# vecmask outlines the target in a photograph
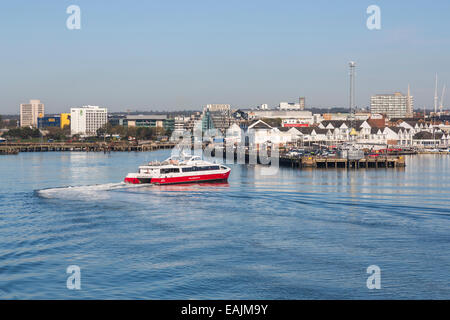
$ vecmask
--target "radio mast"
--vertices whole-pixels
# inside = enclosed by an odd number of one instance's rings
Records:
[[[444,85],[441,97],[440,104],[440,112],[442,115],[443,111],[443,102],[446,90],[446,85]]]
[[[435,88],[434,105],[434,111],[435,115],[437,114],[438,102],[438,76],[436,73]]]
[[[350,63],[349,61],[350,73],[350,87],[349,106],[351,115],[355,106],[355,74],[356,62],[352,61]]]

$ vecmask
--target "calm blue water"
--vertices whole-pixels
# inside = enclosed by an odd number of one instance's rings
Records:
[[[133,187],[121,184],[124,175],[146,161],[165,158],[169,151],[151,153],[22,153],[16,156],[0,156],[0,299],[128,298],[147,299],[290,299],[417,298],[450,299],[450,158],[443,156],[418,156],[408,159],[407,169],[391,169],[350,171],[340,170],[304,170],[280,169],[278,176],[262,176],[260,166],[231,165],[232,171],[228,184]],[[81,290],[67,290],[66,285],[66,267],[77,264],[81,269]],[[368,290],[366,286],[366,268],[377,264],[381,269],[381,290]]]

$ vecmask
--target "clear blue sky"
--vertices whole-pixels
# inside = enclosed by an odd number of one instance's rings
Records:
[[[224,1],[129,1],[117,0],[27,1],[17,0],[0,2],[0,75],[0,113],[18,113],[19,104],[32,99],[41,99],[46,105],[46,112],[64,112],[71,106],[90,104],[106,106],[112,111],[131,110],[174,110],[199,108],[206,103],[229,103],[236,107],[249,107],[264,103],[274,106],[281,101],[294,101],[299,96],[306,96],[308,106],[348,106],[348,60],[357,61],[357,106],[367,106],[371,94],[406,90],[409,82],[418,107],[433,105],[434,75],[438,71],[441,80],[450,86],[450,0],[420,1],[331,0],[301,1],[230,0]],[[366,27],[366,8],[373,3],[381,7],[382,30],[370,32]],[[81,30],[70,31],[66,27],[66,9],[71,3],[81,7]]]

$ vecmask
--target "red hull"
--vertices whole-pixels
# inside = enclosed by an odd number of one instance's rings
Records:
[[[230,172],[220,174],[208,174],[202,175],[184,176],[176,177],[160,178],[144,179],[148,181],[143,181],[138,178],[125,178],[125,183],[136,184],[140,184],[147,183],[164,185],[167,184],[171,184],[194,183],[202,182],[217,181],[225,181],[228,179]]]

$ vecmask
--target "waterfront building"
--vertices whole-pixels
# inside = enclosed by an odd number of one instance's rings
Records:
[[[201,127],[203,132],[210,130],[215,128],[214,123],[212,119],[211,112],[207,110],[205,110],[201,119]]]
[[[173,119],[173,129],[170,140],[173,141],[178,141],[179,139],[188,135],[190,136],[194,134],[194,128],[198,129],[202,129],[203,114],[200,112],[196,112],[186,116],[178,116]]]
[[[383,135],[384,141],[380,142],[389,145],[405,146],[412,145],[412,138],[414,134],[415,133],[411,130],[401,127],[386,127],[383,132],[384,136]]]
[[[200,126],[202,121],[203,115],[203,113],[199,112],[195,112],[195,113],[190,115],[189,117],[184,117],[184,129],[190,132],[193,132],[194,128],[195,127],[200,124]]]
[[[303,111],[305,107],[305,97],[300,97],[298,103],[292,103],[284,102],[280,102],[279,106],[279,110],[299,110]]]
[[[41,100],[30,100],[30,102],[26,104],[20,104],[20,126],[23,127],[37,127],[38,125],[38,118],[43,117],[45,113],[45,109],[44,104],[39,101]]]
[[[335,139],[333,135],[333,131],[330,129],[322,129],[318,127],[302,127],[296,128],[300,133],[299,138],[298,136],[297,142],[301,142],[302,146],[306,143],[310,145],[314,143],[322,145],[331,145],[336,143]]]
[[[397,125],[400,127],[402,127],[411,130],[415,133],[422,132],[420,131],[425,131],[432,132],[433,128],[433,126],[431,124],[423,122],[424,121],[408,120],[406,121],[402,121]]]
[[[242,129],[238,124],[234,123],[226,130],[226,136],[225,134],[226,141],[227,143],[232,144],[237,144],[241,143],[243,130]]]
[[[315,123],[315,118],[311,111],[293,110],[283,110],[273,109],[271,110],[250,110],[247,112],[249,120],[254,120],[266,118],[267,119],[277,119],[275,118],[284,119],[295,119],[299,121],[303,121],[312,125]]]
[[[112,126],[124,126],[126,123],[126,115],[124,114],[108,114],[108,123]]]
[[[185,122],[187,122],[188,121],[184,118],[186,117],[175,117],[174,120],[174,130],[173,132],[182,136],[185,131]]]
[[[324,121],[340,120],[344,121],[349,119],[350,118],[350,114],[348,113],[324,113],[322,116]]]
[[[371,113],[383,114],[390,118],[400,118],[409,116],[409,112],[413,107],[414,100],[412,96],[403,95],[403,93],[397,92],[393,94],[381,94],[375,95],[371,97]]]
[[[62,129],[66,126],[70,126],[70,120],[71,114],[69,113],[61,113],[61,114],[45,116],[38,118],[38,128],[41,128],[58,127]]]
[[[141,127],[158,128],[162,128],[169,131],[174,131],[174,126],[175,120],[172,118],[170,118],[166,115],[127,115],[123,121],[123,125],[130,127]]]
[[[412,124],[407,122],[402,122],[395,126],[385,126],[384,118],[369,120],[323,121],[317,126],[299,127],[292,127],[286,126],[277,128],[270,125],[262,120],[258,120],[252,123],[247,129],[245,134],[246,144],[252,144],[258,148],[265,145],[276,144],[281,146],[292,143],[299,145],[314,145],[333,146],[348,142],[352,142],[358,144],[361,148],[374,149],[386,148],[387,145],[391,146],[406,147],[416,146],[429,148],[431,145],[439,147],[448,147],[450,134],[442,131],[439,126],[434,127],[429,124],[421,122]]]
[[[310,126],[310,122],[308,121],[297,119],[293,118],[295,119],[282,119],[282,121],[281,123],[282,127],[306,127]]]
[[[97,134],[97,130],[104,126],[107,122],[107,108],[102,108],[98,106],[84,106],[80,108],[71,108],[71,123],[70,123],[72,135],[78,134],[84,136],[95,135]]]
[[[386,120],[386,119],[383,115],[379,114],[373,114],[367,119],[365,119],[371,127],[385,127],[387,123]]]
[[[274,140],[278,140],[275,137],[277,134],[272,126],[261,120],[257,120],[248,127],[247,130],[246,143],[255,146],[257,149],[261,145],[274,142]]]
[[[230,111],[231,111],[231,106],[228,104],[207,104],[205,108],[206,109],[212,112],[222,112],[226,113]]]
[[[238,109],[232,113],[232,118],[237,121],[242,122],[246,121],[248,120],[248,116],[247,112],[246,112],[242,110]]]
[[[299,106],[300,110],[304,110],[306,105],[306,98],[304,97],[300,97],[299,100]]]
[[[371,117],[371,113],[369,112],[355,112],[354,115],[354,119],[357,120],[367,120]]]
[[[38,118],[38,128],[40,129],[52,127],[61,128],[61,116],[59,115],[55,115],[57,116],[46,116]]]
[[[413,146],[431,149],[436,148],[448,148],[450,139],[450,135],[440,131],[431,133],[427,131],[420,131],[413,136],[412,141]]]
[[[60,116],[60,125],[61,129],[64,129],[65,126],[70,126],[71,113],[61,113]]]
[[[207,104],[203,111],[202,124],[202,130],[205,131],[209,129],[217,129],[223,132],[230,127],[233,121],[231,107],[229,104]]]
[[[187,123],[189,122],[190,118],[191,117],[180,116],[174,118],[174,129],[171,136],[171,141],[176,141],[185,135],[185,134],[190,131],[187,129]]]
[[[227,140],[237,144],[244,139],[246,144],[251,144],[258,148],[269,145],[274,144],[281,146],[292,143],[304,145],[315,145],[332,146],[347,142],[357,143],[362,148],[374,149],[385,148],[386,145],[403,147],[412,146],[430,145],[429,136],[423,132],[433,133],[443,132],[439,127],[433,127],[430,123],[421,122],[399,121],[397,125],[387,124],[386,120],[382,115],[375,115],[365,120],[343,120],[323,121],[317,125],[311,125],[288,119],[284,119],[281,127],[275,127],[260,119],[253,122],[244,131],[245,137],[240,132],[240,126],[233,124],[227,131]],[[438,134],[436,145],[440,146],[444,146],[448,144],[448,140],[447,133],[442,135]],[[422,134],[414,138],[414,135],[418,133]],[[235,134],[231,134],[232,130]]]
[[[289,128],[283,127],[279,128],[273,127],[268,124],[262,120],[258,120],[253,123],[247,128],[246,137],[246,142],[258,148],[265,146],[271,145],[275,144],[281,146],[299,139],[300,133],[296,128]]]

